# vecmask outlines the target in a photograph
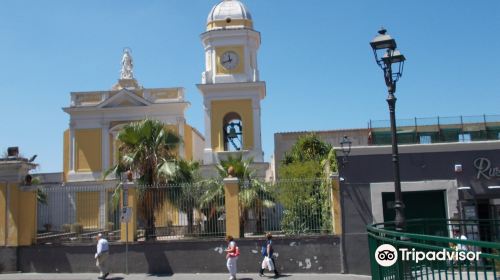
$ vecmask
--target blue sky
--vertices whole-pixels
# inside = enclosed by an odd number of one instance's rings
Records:
[[[339,1],[323,0],[296,1],[284,0],[243,0],[253,15],[255,28],[262,34],[262,44],[258,58],[262,81],[267,81],[267,97],[262,104],[262,135],[266,160],[273,152],[275,132],[366,127],[369,120],[387,119],[386,89],[381,71],[375,63],[368,43],[382,24],[395,39],[407,59],[404,75],[398,85],[397,118],[442,116],[500,114],[500,0],[469,1],[463,0],[378,1],[362,0]],[[203,132],[203,113],[201,97],[195,86],[200,80],[204,66],[203,51],[198,35],[204,31],[207,13],[219,0],[157,0],[141,1],[115,0],[47,1],[1,0],[0,5],[0,148],[2,152],[9,146],[19,146],[25,157],[38,153],[39,172],[62,171],[62,133],[68,126],[69,117],[60,109],[69,105],[71,91],[108,90],[115,83],[119,75],[121,54],[124,46],[132,49],[135,66],[134,74],[144,87],[185,87],[191,106],[187,114],[188,122]]]

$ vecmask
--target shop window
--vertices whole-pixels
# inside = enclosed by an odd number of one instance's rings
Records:
[[[226,115],[223,120],[224,146],[224,151],[238,151],[242,150],[243,144],[243,125],[241,120],[241,116],[237,113],[231,112]]]
[[[432,137],[429,135],[420,135],[419,138],[419,143],[422,144],[431,144],[432,142]]]
[[[469,133],[463,133],[458,135],[458,141],[461,142],[471,142],[471,134]]]

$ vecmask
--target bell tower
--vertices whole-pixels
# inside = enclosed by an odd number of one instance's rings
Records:
[[[205,113],[205,137],[204,164],[212,164],[234,153],[242,153],[244,158],[253,158],[254,162],[263,162],[263,154],[261,140],[261,120],[260,101],[266,97],[266,82],[260,81],[257,60],[257,55],[260,44],[260,33],[254,30],[252,18],[250,13],[244,4],[237,0],[224,0],[213,7],[207,18],[206,32],[200,34],[205,54],[205,70],[202,74],[202,81],[197,86],[203,96]]]

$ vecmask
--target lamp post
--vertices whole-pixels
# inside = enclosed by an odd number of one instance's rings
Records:
[[[343,154],[342,163],[343,167],[347,162],[348,161],[347,159],[349,155],[351,150],[352,142],[348,137],[349,136],[344,135],[341,142],[340,141],[341,149],[341,150]]]
[[[402,232],[405,226],[404,205],[402,198],[400,177],[399,164],[399,157],[396,131],[395,108],[397,98],[393,95],[396,91],[396,83],[402,75],[405,58],[396,48],[397,47],[396,42],[390,35],[386,34],[387,30],[382,28],[377,32],[379,33],[370,43],[373,50],[376,62],[383,71],[385,81],[388,91],[387,101],[389,106],[392,143],[392,155],[395,190],[395,201],[394,205],[395,211],[395,229]]]

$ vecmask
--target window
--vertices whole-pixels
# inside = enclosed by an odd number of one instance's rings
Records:
[[[497,139],[499,139],[500,141],[500,132],[498,132]]]
[[[243,146],[243,126],[240,115],[236,113],[232,112],[226,115],[223,120],[224,146],[224,151],[238,151],[242,150]]]
[[[430,144],[432,143],[432,139],[430,135],[420,135],[419,139],[419,143],[422,144]]]
[[[463,133],[458,135],[458,141],[461,142],[471,142],[471,134],[469,133]]]

